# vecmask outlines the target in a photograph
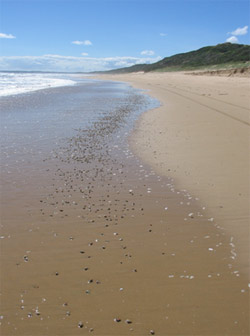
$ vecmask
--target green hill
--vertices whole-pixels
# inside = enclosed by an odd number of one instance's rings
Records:
[[[160,71],[183,70],[203,68],[205,67],[217,65],[225,65],[230,63],[234,64],[248,62],[250,61],[250,45],[234,44],[228,43],[224,43],[213,46],[209,46],[193,51],[179,54],[164,58],[158,62],[151,64],[140,64],[125,68],[117,69],[109,71],[107,72],[112,73],[126,73],[142,71],[146,72],[155,71]]]

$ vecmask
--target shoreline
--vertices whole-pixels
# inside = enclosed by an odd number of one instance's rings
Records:
[[[233,243],[225,232],[213,223],[206,209],[201,208],[203,203],[187,190],[180,190],[176,181],[181,185],[177,178],[167,177],[157,173],[152,164],[147,164],[132,150],[128,140],[131,128],[129,119],[137,116],[142,105],[148,99],[130,89],[123,106],[112,108],[107,103],[107,110],[101,112],[92,124],[80,127],[73,134],[65,132],[64,141],[49,147],[51,155],[35,160],[33,169],[18,171],[18,179],[14,186],[19,192],[13,192],[9,187],[15,180],[15,175],[10,175],[4,190],[5,199],[2,228],[2,308],[0,324],[4,335],[78,335],[89,333],[96,335],[147,335],[152,329],[156,335],[220,335],[247,335],[249,331],[249,281],[234,258]],[[80,112],[81,101],[75,100],[75,113]],[[32,152],[27,152],[27,158],[32,161]],[[145,153],[151,149],[146,142]],[[59,108],[56,104],[46,111]],[[150,111],[142,116],[152,115]],[[143,138],[139,132],[138,141]],[[92,107],[95,97],[90,102]],[[67,121],[64,115],[63,124]],[[99,103],[103,104],[103,96]]]
[[[250,84],[248,78],[237,77],[195,76],[191,74],[181,73],[151,74],[135,73],[120,75],[101,75],[100,78],[108,80],[129,82],[134,88],[146,90],[144,93],[158,99],[162,105],[158,108],[144,112],[135,125],[130,141],[133,151],[145,162],[150,165],[161,175],[173,177],[179,188],[184,188],[200,199],[218,226],[222,228],[232,241],[236,259],[242,272],[249,275],[249,212],[248,208],[249,200],[249,124],[249,101],[247,93]]]

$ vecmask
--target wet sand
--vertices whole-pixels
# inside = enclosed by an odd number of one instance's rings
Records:
[[[103,116],[89,129],[81,129],[47,159],[39,163],[44,171],[39,181],[31,178],[19,195],[8,195],[8,189],[3,189],[2,228],[1,232],[2,268],[1,296],[2,300],[1,326],[3,335],[98,335],[249,335],[249,282],[235,256],[234,240],[213,219],[205,201],[186,187],[181,187],[178,179],[171,175],[172,165],[168,174],[160,174],[155,167],[145,163],[135,155],[128,143],[127,135],[120,132],[129,112],[125,107],[113,114]],[[136,128],[135,137],[146,139],[139,134],[140,130]]]

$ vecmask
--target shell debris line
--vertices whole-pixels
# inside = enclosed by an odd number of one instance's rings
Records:
[[[16,279],[14,285],[5,278],[3,287],[5,300],[0,322],[4,335],[85,335],[90,332],[94,335],[149,335],[198,334],[202,329],[211,334],[231,334],[244,335],[248,322],[247,312],[249,285],[243,275],[238,276],[234,243],[216,226],[216,222],[205,210],[198,199],[186,190],[178,189],[173,179],[157,175],[154,170],[141,162],[131,150],[127,139],[128,121],[132,113],[143,101],[140,95],[130,95],[128,104],[103,115],[90,126],[76,130],[74,135],[59,143],[45,162],[45,167],[49,169],[46,185],[40,186],[42,192],[36,206],[29,214],[25,229],[19,236],[9,228],[11,239],[2,239],[6,256],[13,249],[15,253],[5,263],[3,271]],[[223,311],[223,318],[217,318]]]

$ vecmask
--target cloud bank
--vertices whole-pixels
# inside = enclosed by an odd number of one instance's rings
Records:
[[[9,39],[15,39],[16,37],[11,34],[0,33],[0,38]]]
[[[123,57],[107,57],[103,58],[83,57],[66,56],[56,55],[45,55],[41,56],[6,56],[0,57],[0,70],[37,71],[80,72],[102,71],[124,67],[132,66],[132,65],[145,63],[150,64],[159,61],[161,57]]]

